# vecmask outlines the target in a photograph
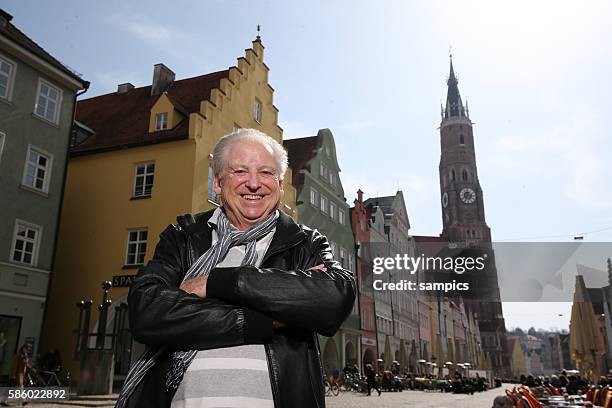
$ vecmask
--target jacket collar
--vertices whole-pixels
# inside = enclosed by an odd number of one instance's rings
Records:
[[[189,214],[177,217],[177,222],[186,232],[188,236],[192,237],[194,246],[199,254],[204,253],[212,245],[212,229],[208,222],[215,210],[215,209],[193,215]],[[288,247],[295,245],[305,239],[307,235],[293,220],[282,211],[279,210],[279,216],[276,226],[276,230],[267,252],[266,256]]]

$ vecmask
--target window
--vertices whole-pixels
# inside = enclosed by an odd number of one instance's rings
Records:
[[[336,218],[336,209],[337,209],[336,205],[332,202],[330,202],[330,216],[334,221]]]
[[[451,173],[450,177],[452,182],[454,182],[456,179],[456,173],[454,167],[452,170],[451,168]]]
[[[329,146],[327,146],[326,145],[325,150],[327,157],[331,157],[331,152]]]
[[[465,145],[464,135],[462,134],[460,134],[459,137],[459,141],[460,145]]]
[[[344,210],[340,209],[338,212],[338,220],[340,224],[344,225],[345,223],[345,215]]]
[[[257,99],[255,99],[253,111],[254,118],[259,124],[261,121],[261,102]]]
[[[323,195],[321,195],[320,206],[321,211],[326,214],[328,213],[327,205],[328,201],[327,197],[326,197]]]
[[[29,145],[22,183],[24,186],[46,193],[48,192],[50,176],[51,172],[52,156]]]
[[[57,123],[59,118],[59,113],[62,94],[60,90],[41,79],[39,82],[38,92],[35,107],[35,114],[53,123]]]
[[[133,197],[150,197],[151,195],[154,178],[154,173],[155,163],[142,163],[136,165],[136,173],[135,180]]]
[[[345,248],[341,247],[340,250],[340,260],[339,260],[343,268],[346,268],[347,266],[347,260],[346,256],[347,256]]]
[[[327,168],[323,162],[321,162],[320,165],[320,176],[325,179],[327,179],[328,175],[327,174]]]
[[[469,180],[468,173],[466,169],[463,169],[462,172],[462,179],[463,181],[467,181]]]
[[[329,182],[331,185],[335,185],[335,175],[332,170],[329,170]]]
[[[208,200],[217,203],[217,195],[215,191],[214,184],[214,172],[212,166],[209,166],[208,171]]]
[[[12,91],[13,80],[14,78],[15,64],[4,58],[0,56],[0,98],[10,99]]]
[[[42,227],[17,220],[15,228],[14,236],[10,259],[14,262],[36,266],[37,262],[39,244]]]
[[[158,113],[156,116],[156,125],[155,129],[158,130],[163,130],[168,128],[168,115],[167,111],[162,113]]]
[[[311,188],[310,191],[310,203],[314,206],[316,207],[318,203],[318,191],[313,188]]]
[[[147,239],[148,231],[145,229],[141,230],[133,230],[128,232],[128,236],[127,253],[125,264],[126,266],[139,265],[143,265],[147,246]]]

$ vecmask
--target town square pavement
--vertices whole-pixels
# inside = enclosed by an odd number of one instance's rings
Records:
[[[472,395],[419,391],[385,392],[379,397],[375,391],[370,398],[364,394],[358,394],[350,392],[342,393],[336,397],[326,397],[326,408],[394,408],[407,407],[430,408],[490,408],[495,397],[504,394],[504,390],[512,386],[505,383],[503,387]],[[79,407],[106,408],[114,406],[115,396],[81,397],[60,403],[49,403],[45,404],[33,402],[28,405],[38,408],[56,408]],[[22,406],[19,404],[11,404],[11,406]]]

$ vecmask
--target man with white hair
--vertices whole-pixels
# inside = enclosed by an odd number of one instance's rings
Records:
[[[281,145],[269,136],[252,129],[240,129],[222,138],[212,152],[216,194],[221,197],[221,207],[201,214],[181,216],[161,234],[153,259],[140,270],[131,287],[128,299],[130,323],[134,338],[147,345],[146,353],[131,367],[116,407],[260,407],[277,408],[324,407],[325,403],[321,378],[320,354],[317,333],[332,336],[351,311],[355,297],[355,283],[351,272],[345,270],[334,260],[327,239],[317,231],[295,223],[278,209],[283,195],[284,177],[287,167],[287,153]]]

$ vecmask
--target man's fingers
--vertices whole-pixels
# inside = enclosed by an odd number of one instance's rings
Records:
[[[206,289],[207,277],[199,277],[197,278],[189,279],[182,282],[179,288],[185,292],[194,294],[204,299],[206,295]]]

